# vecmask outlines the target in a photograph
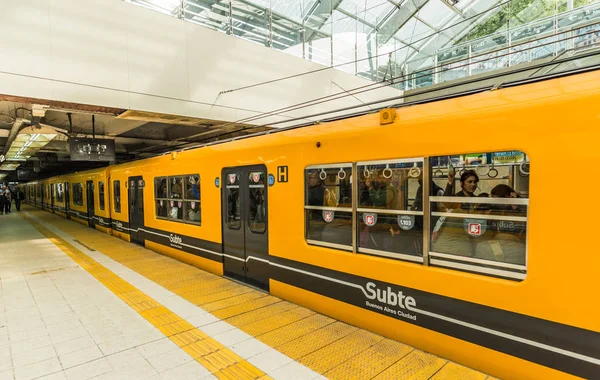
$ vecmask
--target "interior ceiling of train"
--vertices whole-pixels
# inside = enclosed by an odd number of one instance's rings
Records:
[[[87,142],[96,141],[102,144],[108,141],[110,146],[114,142],[114,162],[123,162],[155,155],[174,150],[263,131],[269,128],[202,119],[198,119],[95,106],[28,99],[4,97],[0,97],[0,182],[8,180],[17,180],[17,171],[26,171],[26,177],[44,177],[64,173],[104,166],[109,162],[105,160],[72,160],[70,140],[82,139]]]

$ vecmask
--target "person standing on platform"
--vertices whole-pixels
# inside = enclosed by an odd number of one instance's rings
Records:
[[[17,189],[15,193],[15,206],[17,211],[20,211],[20,208],[21,202],[24,197],[24,196],[23,192],[19,189]]]
[[[5,213],[7,214],[11,212],[11,209],[12,195],[9,189],[6,189],[5,195],[7,200],[6,199],[5,206]]]
[[[6,189],[2,188],[0,190],[0,214],[4,214],[6,206],[5,204],[6,204],[7,199],[5,194],[5,190]]]

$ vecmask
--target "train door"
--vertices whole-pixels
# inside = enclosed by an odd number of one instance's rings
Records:
[[[55,190],[55,184],[51,184],[50,187],[50,205],[52,213],[56,212],[55,211],[54,208]]]
[[[92,228],[96,228],[95,227],[96,222],[94,218],[95,214],[94,205],[94,182],[91,180],[87,180],[86,183],[87,206],[88,221],[88,225]]]
[[[267,290],[269,289],[269,265],[267,211],[267,187],[266,183],[267,171],[264,165],[227,168],[222,170],[222,210],[224,266],[225,275]]]
[[[67,216],[68,219],[70,219],[70,213],[69,215],[70,205],[70,195],[69,184],[70,183],[66,182],[64,184],[64,190],[65,208],[65,212]]]
[[[143,192],[144,182],[142,176],[137,176],[133,177],[129,177],[128,181],[129,219],[131,241],[139,244],[144,245],[144,235],[142,230],[144,226],[144,207]]]

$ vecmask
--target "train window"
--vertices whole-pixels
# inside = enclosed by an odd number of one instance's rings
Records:
[[[241,221],[240,202],[239,173],[232,174],[227,175],[231,178],[226,186],[227,206],[227,219],[226,224],[229,229],[233,229],[237,230],[241,228]]]
[[[431,265],[439,266],[517,280],[525,279],[526,272],[526,242],[529,183],[529,160],[523,152],[517,151],[482,153],[435,157],[430,158],[431,176],[438,191],[444,190],[442,196],[430,196],[430,219],[431,235],[429,256]]]
[[[183,207],[184,211],[184,220],[190,223],[199,224],[201,220],[200,215],[200,180],[199,175],[191,175],[185,177],[185,187]]]
[[[167,177],[160,177],[154,179],[155,189],[156,216],[159,218],[167,218],[168,214],[168,210],[167,203],[168,205],[167,182]]]
[[[174,220],[183,220],[183,207],[182,196],[183,190],[182,185],[183,181],[182,177],[169,177],[169,187],[168,218]]]
[[[172,177],[158,177],[154,179],[155,189],[155,199],[156,215],[159,219],[163,218],[175,221],[181,221],[196,224],[200,224],[201,219],[200,214],[201,209],[200,204],[200,179],[198,174],[192,175]]]
[[[99,206],[100,211],[105,209],[105,201],[104,186],[104,182],[99,182],[98,185]]]
[[[359,229],[359,235],[357,239],[358,252],[395,258],[418,262],[423,262],[423,215],[422,198],[423,158],[414,158],[382,161],[362,162],[357,163],[358,179],[358,207],[356,216]]]
[[[187,180],[185,183],[185,199],[192,200],[200,200],[199,175],[192,175],[190,176],[186,176]]]
[[[266,221],[267,217],[266,212],[265,185],[265,173],[261,171],[262,172],[253,172],[249,173],[248,185],[249,187],[249,206],[248,225],[251,232],[258,233],[264,233],[266,230]]]
[[[174,199],[183,199],[182,195],[183,191],[182,186],[183,181],[182,177],[169,177],[169,198]]]
[[[64,201],[63,188],[63,184],[57,184],[56,187],[56,198],[57,202],[62,202]]]
[[[350,179],[352,171],[352,164],[348,163],[309,166],[305,170],[305,234],[308,244],[318,245],[347,250],[352,250],[352,188]]]
[[[113,190],[114,198],[114,206],[115,212],[120,213],[121,211],[121,207],[120,186],[120,180],[115,180],[116,181],[113,181],[114,192]]]
[[[77,183],[72,185],[73,191],[72,190],[73,196],[73,202],[75,205],[82,206],[83,204],[83,187],[81,183]]]

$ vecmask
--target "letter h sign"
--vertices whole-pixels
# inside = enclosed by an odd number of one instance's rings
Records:
[[[284,183],[288,182],[288,166],[278,166],[277,169],[277,174],[278,182],[282,182]]]

